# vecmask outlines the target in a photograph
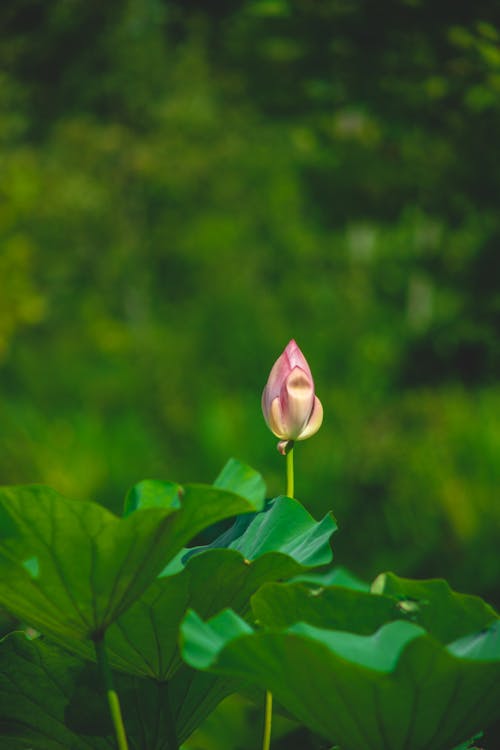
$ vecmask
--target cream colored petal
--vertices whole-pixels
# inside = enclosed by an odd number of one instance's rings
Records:
[[[309,438],[317,432],[321,426],[323,419],[323,408],[319,399],[315,395],[313,410],[306,426],[299,436],[296,439],[300,441]]]
[[[307,424],[314,404],[314,390],[312,382],[307,373],[299,367],[295,367],[286,380],[286,386],[283,392],[282,404],[283,424],[286,431],[286,437],[290,439],[297,439]]]
[[[270,409],[267,421],[269,427],[275,436],[281,439],[286,439],[288,438],[283,420],[283,418],[280,401],[279,397],[275,397],[271,403]]]

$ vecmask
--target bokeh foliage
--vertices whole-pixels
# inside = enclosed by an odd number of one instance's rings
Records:
[[[126,487],[145,476],[182,481],[211,481],[229,455],[237,455],[264,473],[272,495],[283,491],[283,464],[260,414],[260,394],[272,363],[293,336],[311,363],[326,422],[316,438],[297,447],[297,495],[317,517],[332,508],[341,526],[335,542],[337,560],[368,578],[389,567],[404,575],[446,576],[455,588],[479,593],[498,603],[500,512],[496,491],[500,480],[499,295],[500,36],[493,0],[437,4],[426,1],[263,0],[209,3],[166,0],[9,0],[0,8],[0,125],[2,176],[0,211],[0,467],[3,483],[45,482],[68,496],[97,498],[117,511]]]

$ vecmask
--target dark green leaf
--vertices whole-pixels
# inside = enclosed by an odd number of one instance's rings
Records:
[[[256,618],[260,623],[270,627],[285,627],[301,620],[318,627],[348,630],[355,633],[368,635],[389,621],[403,618],[394,599],[384,596],[375,597],[371,594],[338,586],[320,587],[304,582],[293,582],[288,584],[268,583],[262,586],[252,598],[252,609]]]
[[[107,635],[108,653],[113,666],[129,673],[163,680],[170,679],[180,664],[177,642],[180,623],[188,608],[193,608],[204,617],[209,617],[228,606],[243,614],[249,611],[250,598],[260,586],[268,581],[285,579],[304,571],[308,565],[302,560],[319,559],[326,560],[332,557],[328,539],[336,526],[328,516],[318,523],[295,501],[282,497],[274,504],[272,515],[265,511],[265,516],[275,521],[283,533],[273,537],[277,550],[263,554],[255,549],[256,559],[249,561],[234,549],[210,549],[188,558],[186,565],[179,574],[162,576],[154,581],[137,601],[110,626]],[[67,648],[87,658],[94,658],[91,644],[65,637],[61,633],[57,640]],[[239,541],[244,549],[255,543],[255,516]],[[294,549],[289,529],[297,526],[297,515],[300,521],[300,532]],[[287,554],[282,553],[280,543],[287,550]]]
[[[479,597],[454,592],[446,581],[438,579],[432,580],[415,580],[400,578],[391,572],[379,575],[372,585],[372,593],[387,595],[397,600],[400,612],[419,624],[441,642],[448,643],[460,637],[486,627],[497,619],[497,613]]]
[[[211,487],[193,485],[183,488],[181,505],[178,495],[165,494],[159,484],[143,482],[141,486],[148,499],[148,506],[162,504],[153,500],[154,488],[165,502],[164,506],[138,510],[121,520],[95,503],[68,500],[49,488],[36,486],[0,489],[0,508],[11,524],[9,535],[0,541],[0,604],[15,615],[42,631],[57,638],[84,639],[104,630],[141,595],[170,559],[200,530],[222,518],[256,509],[249,502],[233,493]]]
[[[169,679],[179,664],[177,644],[180,623],[188,608],[192,608],[204,617],[209,617],[228,606],[240,613],[248,612],[251,595],[265,582],[288,578],[301,572],[311,564],[328,561],[332,557],[329,541],[336,525],[328,514],[321,522],[316,522],[299,503],[288,498],[278,498],[268,509],[251,517],[251,522],[236,541],[230,540],[229,549],[204,548],[204,552],[189,557],[185,569],[176,575],[159,578],[129,610],[110,628],[107,639],[109,652],[113,665],[132,673],[154,677],[161,680]]]
[[[107,702],[96,667],[41,639],[29,642],[22,633],[13,633],[0,644],[0,750],[110,750],[116,747],[112,725],[109,716]],[[115,678],[131,750],[168,750],[168,698],[165,685],[124,675],[116,674]]]
[[[384,574],[378,577],[373,587],[375,591],[381,590],[381,582],[388,581],[384,594],[361,591],[355,579],[353,589],[335,585],[321,585],[322,580],[335,580],[336,576],[310,574],[300,576],[288,583],[266,583],[252,598],[252,608],[257,619],[268,627],[285,627],[301,620],[318,627],[338,629],[360,634],[370,634],[385,623],[397,619],[407,620],[420,625],[441,642],[448,643],[459,637],[489,626],[497,617],[495,611],[478,597],[459,594],[453,591],[445,581],[415,581],[399,578],[392,574]],[[343,571],[339,579],[349,584],[349,578]]]
[[[225,611],[206,624],[191,612],[183,624],[183,656],[191,666],[220,674],[251,681],[262,688],[270,689],[282,705],[299,720],[346,750],[372,750],[377,747],[395,750],[448,750],[500,716],[500,644],[497,623],[483,636],[488,644],[474,647],[465,658],[463,643],[444,646],[430,636],[419,626],[407,621],[395,621],[383,626],[371,636],[362,636],[340,631],[320,629],[300,622],[282,631],[254,632],[233,613]],[[487,660],[479,661],[470,657],[471,652],[489,655]]]
[[[255,535],[261,526],[253,521],[239,539],[240,547],[248,550],[253,543],[256,557],[250,562],[234,549],[209,549],[188,559],[185,569],[180,574],[158,578],[135,604],[110,627],[107,634],[108,653],[113,666],[130,673],[171,681],[174,711],[177,718],[179,736],[186,737],[198,725],[223,697],[236,689],[233,682],[196,672],[181,663],[177,645],[179,627],[188,607],[192,607],[204,617],[208,617],[229,606],[243,614],[249,611],[250,596],[265,582],[289,577],[305,571],[307,559],[329,560],[331,556],[329,538],[336,526],[329,517],[318,523],[297,503],[282,497],[274,503],[272,515],[267,510],[264,515],[278,525],[282,533],[273,537],[277,549],[260,554],[255,542]],[[292,528],[300,528],[295,549],[289,533]],[[92,657],[92,652],[83,650],[83,654]],[[282,553],[280,544],[287,550],[287,554]],[[68,647],[74,648],[74,644],[68,643]]]
[[[225,697],[237,691],[241,686],[241,681],[219,676],[205,672],[195,670],[184,664],[176,673],[169,684],[172,703],[172,713],[175,718],[178,739],[181,743],[188,738],[205,720]]]

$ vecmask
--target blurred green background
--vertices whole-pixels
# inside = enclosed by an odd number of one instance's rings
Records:
[[[118,511],[127,487],[143,477],[210,482],[231,454],[262,470],[272,495],[284,490],[284,463],[260,414],[260,396],[272,363],[294,336],[311,364],[325,412],[324,428],[296,449],[297,495],[317,517],[332,508],[341,526],[334,545],[337,560],[368,580],[385,568],[407,576],[446,576],[455,588],[475,592],[500,606],[500,428],[499,347],[500,299],[500,32],[495,1],[295,0],[6,0],[0,7],[0,482],[45,482],[74,498],[94,498]],[[246,747],[260,720],[236,702],[213,717],[192,748]],[[325,747],[299,731],[294,747]]]
[[[496,2],[396,0],[223,0],[6,0],[0,8],[0,283],[0,474],[2,483],[46,482],[71,497],[95,499],[118,511],[128,485],[144,477],[210,482],[231,454],[262,470],[272,495],[284,490],[284,463],[262,418],[259,399],[272,364],[293,336],[310,362],[326,415],[319,434],[296,448],[297,495],[316,517],[332,508],[340,525],[335,544],[336,559],[369,580],[384,568],[409,576],[446,576],[455,588],[477,593],[500,605],[500,428],[499,347],[500,35]]]

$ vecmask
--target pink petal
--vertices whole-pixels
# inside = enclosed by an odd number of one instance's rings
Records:
[[[312,374],[308,363],[294,339],[292,339],[285,349],[284,353],[288,359],[289,369],[291,370],[295,367],[299,367],[306,372],[309,379],[313,382]]]
[[[289,363],[288,357],[285,350],[276,361],[272,368],[262,396],[262,408],[265,415],[270,413],[271,405],[272,401],[279,395],[282,387],[291,369]]]

